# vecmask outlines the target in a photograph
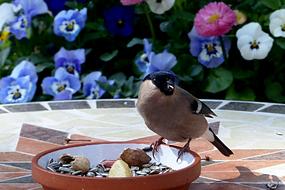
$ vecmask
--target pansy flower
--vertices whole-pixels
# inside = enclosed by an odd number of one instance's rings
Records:
[[[0,5],[0,31],[4,31],[2,30],[6,27],[4,26],[16,19],[16,17],[14,13],[14,5],[11,3],[4,3]]]
[[[174,6],[175,0],[146,0],[147,4],[149,5],[150,9],[153,13],[159,14],[163,14],[165,12],[169,10]]]
[[[143,73],[147,74],[158,71],[169,71],[176,65],[177,61],[176,56],[171,53],[170,53],[166,50],[165,50],[162,52],[157,54],[152,51],[152,44],[148,42],[149,41],[145,39],[144,42],[144,54],[138,58],[135,62],[135,63],[140,71]]]
[[[79,73],[81,72],[81,63],[82,65],[85,61],[85,51],[84,49],[68,50],[62,47],[55,55],[54,58],[56,68],[62,67],[66,69],[67,72],[76,76],[79,77]]]
[[[17,65],[13,70],[10,76],[2,78],[0,84],[0,95],[1,103],[19,103],[31,101],[34,96],[36,89],[36,85],[38,78],[35,67],[32,62],[27,61],[23,61]]]
[[[55,15],[62,10],[63,10],[67,7],[65,5],[68,0],[45,0],[46,4],[47,4],[48,8],[53,14],[54,15]],[[87,1],[85,0],[76,0],[77,2],[84,3]]]
[[[73,94],[77,92],[80,89],[81,85],[80,80],[75,76],[69,73],[63,68],[59,67],[56,71],[54,76],[44,78],[42,84],[43,93],[49,95],[53,96],[55,100],[58,100],[71,99]]]
[[[148,57],[152,51],[152,44],[146,39],[143,40],[144,46],[144,52],[138,59],[137,58],[135,62],[138,68],[141,72],[145,72],[147,68],[148,63],[149,65],[149,61]]]
[[[120,0],[121,4],[126,6],[129,5],[133,5],[138,4],[144,1],[145,0]]]
[[[111,80],[106,80],[108,79],[104,76],[103,76],[101,72],[97,71],[96,71],[87,75],[83,80],[83,90],[84,96],[88,99],[97,99],[101,97],[105,94],[106,90],[101,87],[100,84],[101,83],[109,85],[113,85],[115,81]]]
[[[16,79],[12,77],[8,76],[1,79],[0,84],[0,101],[2,104],[19,103],[28,102],[31,97],[29,94],[30,82],[30,78],[29,76],[21,77]]]
[[[270,31],[274,37],[285,37],[285,9],[281,9],[274,11],[270,16],[270,23],[269,25]]]
[[[14,3],[18,10],[19,9],[17,18],[10,22],[10,29],[11,33],[13,33],[17,39],[21,39],[25,37],[28,37],[28,31],[31,26],[31,23],[32,17],[36,16],[40,14],[48,13],[48,9],[46,3],[42,0],[15,0]]]
[[[107,29],[112,35],[117,36],[128,36],[132,34],[133,30],[134,11],[133,7],[127,6],[115,6],[109,9],[104,12],[104,19],[105,25]]]
[[[207,5],[203,8],[199,10],[199,11],[196,15],[194,21],[194,25],[198,34],[202,36],[207,36],[205,37],[214,36],[219,36],[224,34],[230,31],[233,26],[236,22],[236,15],[235,13],[229,6],[222,2],[212,2]]]
[[[267,33],[263,32],[261,27],[259,23],[253,22],[250,23],[245,25],[238,30],[236,34],[237,40],[237,45],[242,57],[247,60],[260,59],[264,59],[268,54],[271,49],[273,44],[273,40]]]
[[[193,26],[192,31],[188,33],[188,36],[190,40],[190,51],[193,56],[198,57],[198,61],[203,65],[208,68],[215,68],[222,64],[224,61],[224,57],[221,42],[219,38],[220,37],[204,37],[197,34],[196,30]],[[224,45],[225,49],[225,53],[228,55],[229,50],[231,45],[229,38],[225,37],[222,38]]]
[[[74,10],[70,10],[66,11],[64,10],[58,13],[55,17],[54,21],[54,25],[53,29],[55,34],[59,36],[63,36],[67,41],[74,41],[79,34],[81,30],[85,27],[85,23],[87,18],[87,10],[88,9],[84,8],[80,11],[76,9]]]

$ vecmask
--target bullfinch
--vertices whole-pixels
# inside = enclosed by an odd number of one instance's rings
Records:
[[[163,143],[163,139],[179,142],[186,142],[184,146],[178,151],[178,159],[182,156],[184,152],[190,149],[189,146],[191,140],[197,138],[201,137],[211,142],[224,156],[229,156],[234,153],[214,134],[211,128],[209,128],[208,123],[205,117],[212,117],[216,115],[208,106],[188,92],[177,85],[178,78],[172,73],[164,71],[160,71],[149,74],[145,76],[140,86],[138,98],[136,105],[138,111],[144,120],[147,127],[162,137],[153,144],[154,151],[157,151],[158,146]]]

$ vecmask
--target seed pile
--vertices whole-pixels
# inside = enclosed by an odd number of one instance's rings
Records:
[[[111,169],[115,164],[116,160],[105,160],[96,165],[91,167],[88,159],[84,157],[80,156],[74,156],[65,154],[56,160],[52,158],[48,162],[46,168],[47,170],[63,174],[67,174],[76,176],[99,177],[108,177]],[[161,174],[173,171],[173,169],[167,166],[160,163],[150,162],[150,158],[145,152],[140,149],[126,149],[119,157],[120,162],[125,163],[126,167],[124,166],[122,170],[126,170],[130,175],[125,176],[145,176],[152,175]],[[120,168],[116,167],[117,168],[113,168],[111,172],[114,173],[113,171],[116,170],[115,173],[121,173]],[[110,177],[116,177],[115,175],[110,175]],[[123,175],[117,177],[122,177]]]

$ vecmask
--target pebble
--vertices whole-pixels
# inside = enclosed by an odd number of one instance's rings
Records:
[[[68,174],[77,176],[96,177],[108,177],[110,168],[104,166],[104,164],[100,163],[94,167],[90,167],[88,171],[84,172],[83,171],[72,168],[72,164],[68,163],[68,161],[62,162],[62,158],[57,161],[53,159],[50,159],[47,163],[46,169],[52,172],[55,172],[64,174]],[[136,166],[130,166],[133,176],[143,176],[160,174],[170,172],[174,170],[167,166],[160,163],[150,162],[151,163],[144,164],[140,167]],[[66,155],[63,156],[67,157]]]

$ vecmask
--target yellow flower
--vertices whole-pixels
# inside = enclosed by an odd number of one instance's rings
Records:
[[[2,42],[6,41],[9,37],[10,31],[9,33],[9,29],[8,31],[5,27],[4,29],[0,34],[0,41]]]
[[[245,23],[247,19],[246,15],[242,12],[238,10],[234,10],[234,11],[236,15],[237,20],[236,23],[238,25]]]

